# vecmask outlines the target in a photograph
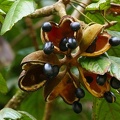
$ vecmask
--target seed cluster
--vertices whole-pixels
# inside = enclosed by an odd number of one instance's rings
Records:
[[[120,89],[120,81],[114,76],[112,76],[108,73],[104,73],[104,75],[93,73],[82,68],[80,64],[78,63],[78,59],[83,56],[89,57],[95,57],[102,54],[108,50],[112,46],[116,46],[120,44],[120,40],[118,37],[114,37],[103,31],[103,25],[98,24],[94,24],[83,29],[81,26],[80,22],[76,21],[73,17],[69,16],[65,16],[61,19],[59,24],[52,22],[46,22],[42,24],[41,31],[41,37],[43,44],[44,42],[43,50],[37,51],[28,55],[23,59],[22,64],[22,68],[23,70],[20,76],[19,81],[19,85],[22,90],[29,91],[34,91],[43,86],[44,86],[44,95],[46,102],[54,99],[58,96],[62,97],[66,103],[72,105],[73,111],[76,113],[80,113],[82,110],[82,105],[79,101],[85,96],[85,92],[81,86],[85,87],[92,95],[99,98],[104,97],[107,102],[111,103],[115,102],[116,98],[114,94],[110,91],[110,87],[116,89]],[[80,73],[79,77],[75,75],[71,71],[72,67],[76,67]],[[28,78],[30,82],[26,82]],[[61,60],[60,55],[62,55],[62,59]],[[40,72],[40,74],[37,73]]]

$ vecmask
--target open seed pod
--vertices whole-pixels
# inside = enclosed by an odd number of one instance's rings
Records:
[[[19,83],[18,83],[20,88],[23,90],[28,91],[34,91],[41,87],[45,84],[48,79],[49,81],[49,79],[44,72],[44,64],[48,63],[52,65],[58,65],[58,67],[60,63],[56,55],[54,54],[50,54],[49,56],[43,53],[45,52],[42,51],[38,51],[34,52],[28,55],[23,59],[21,64],[22,66],[23,71],[22,72],[19,78]]]
[[[87,27],[83,32],[83,35],[81,43],[80,42],[81,54],[83,56],[96,56],[102,54],[107,51],[110,47],[109,41],[110,35],[106,33],[103,32],[102,34],[101,31],[103,30],[104,26],[100,24],[92,24],[92,25]]]
[[[55,65],[59,65],[60,63],[56,55],[52,53],[53,54],[47,55],[41,50],[40,50],[38,51],[33,52],[25,57],[24,58],[21,63],[22,69],[27,70],[33,65],[39,64],[40,65],[44,65],[45,63],[49,63]]]
[[[97,74],[92,73],[84,70],[81,68],[79,68],[79,69],[81,76],[80,81],[83,86],[93,95],[96,97],[100,98],[103,97],[105,92],[110,91],[110,85],[108,81],[109,79],[109,75],[107,78],[106,83],[105,81],[104,85],[98,85],[97,81],[96,83]],[[92,81],[91,79],[92,77]]]
[[[49,81],[45,84],[44,93],[45,100],[48,101],[54,100],[56,97],[61,96],[66,103],[71,104],[75,101],[79,99],[75,96],[76,87],[75,87],[71,78],[68,74],[60,73],[59,74],[55,79],[52,80],[54,81]]]
[[[74,18],[70,16],[67,15],[62,18],[61,19],[59,23],[59,24],[52,22],[50,22],[50,23],[52,27],[50,31],[49,32],[45,32],[42,28],[41,31],[41,38],[43,43],[47,42],[48,41],[53,42],[54,46],[56,46],[59,50],[59,45],[60,41],[64,38],[75,38],[77,40],[78,44],[80,43],[82,36],[82,30],[80,26],[80,29],[76,31],[72,30],[70,25],[72,22],[76,22]]]
[[[19,79],[18,84],[21,89],[25,91],[34,91],[38,89],[43,86],[48,79],[45,75],[43,71],[43,65],[32,65],[26,72],[24,69],[20,75]]]

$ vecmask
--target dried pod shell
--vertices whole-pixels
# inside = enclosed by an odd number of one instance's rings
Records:
[[[27,70],[28,70],[31,65],[33,65],[37,64],[42,65],[46,63],[46,62],[50,64],[59,65],[60,63],[56,55],[52,53],[49,55],[47,55],[41,50],[33,52],[32,53],[28,55],[23,59],[21,63],[22,69]]]
[[[108,81],[109,78],[108,77],[104,85],[101,86],[97,84],[96,80],[97,74],[92,73],[84,70],[81,68],[79,68],[79,69],[81,76],[80,80],[82,81],[80,81],[83,86],[94,96],[99,98],[104,97],[104,93],[107,91],[110,91],[110,85]],[[89,83],[86,81],[89,81],[85,78],[89,76],[92,77],[93,80]]]
[[[46,81],[48,78],[44,75],[43,70],[43,65],[32,65],[26,72],[24,69],[20,75],[19,79],[18,84],[21,89],[25,91],[34,91],[38,89],[43,86],[46,82]]]
[[[52,82],[50,81],[47,82],[44,89],[44,96],[46,101],[50,101],[54,99],[58,96],[60,95],[66,103],[71,104],[75,101],[79,99],[75,96],[76,87],[74,85],[72,80],[68,74],[65,74],[63,78],[63,74],[65,73],[60,73]]]
[[[108,33],[104,32],[104,33],[98,35],[96,41],[95,46],[96,44],[96,47],[94,51],[95,52],[90,53],[84,52],[80,55],[84,56],[88,56],[90,57],[94,56],[92,57],[100,55],[107,51],[111,46],[109,42],[110,37],[111,37]]]
[[[59,23],[59,24],[52,22],[50,22],[50,23],[52,27],[51,31],[47,32],[44,32],[41,28],[41,38],[43,43],[48,42],[46,41],[50,41],[53,42],[54,46],[58,48],[59,48],[59,44],[62,39],[65,38],[75,38],[77,40],[78,44],[80,43],[82,36],[82,30],[81,26],[80,29],[76,31],[73,31],[70,26],[70,25],[72,22],[76,22],[76,20],[72,17],[67,15],[63,17],[62,17]]]
[[[93,25],[89,26],[83,30],[83,36],[80,44],[81,52],[82,53],[86,51],[86,50],[92,43],[97,36],[102,30],[104,26],[100,24],[91,24]]]

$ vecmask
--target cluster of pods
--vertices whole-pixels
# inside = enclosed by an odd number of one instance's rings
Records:
[[[22,90],[27,91],[34,91],[44,86],[44,97],[47,102],[54,100],[58,96],[62,97],[65,102],[73,106],[74,112],[79,113],[83,110],[80,101],[85,95],[85,90],[84,92],[83,87],[89,91],[93,96],[100,98],[105,98],[107,102],[111,103],[116,100],[115,94],[110,91],[111,86],[115,89],[120,89],[120,81],[116,78],[109,75],[109,73],[105,73],[104,75],[99,75],[86,70],[81,65],[78,61],[79,58],[83,56],[90,57],[94,57],[99,56],[107,51],[111,46],[115,46],[120,44],[120,39],[114,36],[109,35],[105,30],[105,26],[100,24],[94,23],[88,25],[82,26],[80,21],[70,16],[67,15],[60,19],[59,24],[52,22],[46,22],[42,24],[41,31],[41,39],[44,45],[42,50],[36,51],[28,55],[22,60],[21,65],[23,69],[19,78],[19,86]],[[71,70],[75,67],[79,71],[79,75],[74,74]]]

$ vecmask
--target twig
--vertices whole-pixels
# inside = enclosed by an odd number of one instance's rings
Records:
[[[35,11],[30,15],[29,16],[29,17],[34,18],[42,17],[45,16],[49,16],[49,15],[57,13],[60,17],[64,17],[62,16],[66,15],[65,4],[68,2],[65,2],[65,0],[64,1],[60,0],[59,1],[52,5],[43,7],[43,8],[38,9]]]
[[[43,120],[50,120],[53,106],[53,101],[49,102],[46,102],[45,109],[44,113]]]
[[[33,27],[32,21],[31,18],[27,17],[25,19],[26,26],[28,27],[29,36],[31,37],[33,44],[35,48],[35,50],[39,50],[39,46],[37,40],[36,33]]]
[[[12,108],[13,109],[17,109],[21,103],[28,94],[29,93],[25,92],[19,90],[10,100],[5,106],[6,107]]]

